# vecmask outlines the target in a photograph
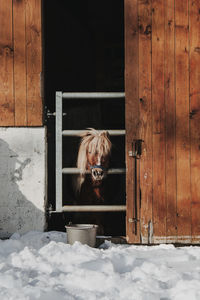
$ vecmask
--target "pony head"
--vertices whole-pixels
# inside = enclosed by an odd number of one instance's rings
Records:
[[[98,131],[92,128],[88,128],[84,133],[81,137],[82,137],[79,149],[77,161],[77,166],[80,170],[79,180],[77,184],[77,190],[80,191],[82,185],[85,179],[86,173],[92,174],[91,175],[92,182],[94,186],[100,186],[107,173],[107,170],[109,166],[109,161],[111,150],[112,145],[107,131]]]

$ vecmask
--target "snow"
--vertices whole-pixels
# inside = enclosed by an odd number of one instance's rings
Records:
[[[27,299],[58,300],[67,299],[88,300],[99,299],[108,300],[115,299],[138,300],[142,299],[147,300],[167,299],[180,300],[188,299],[186,300],[200,299],[200,247],[194,247],[196,246],[176,248],[172,245],[146,246],[122,245],[117,245],[107,241],[98,248],[92,248],[86,245],[82,245],[77,242],[73,245],[66,244],[66,233],[58,232],[30,232],[24,235],[15,234],[8,240],[0,241],[0,300],[6,300],[17,299],[23,300]]]

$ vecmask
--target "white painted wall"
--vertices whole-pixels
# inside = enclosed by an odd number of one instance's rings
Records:
[[[46,155],[45,128],[0,128],[0,238],[8,237],[15,232],[24,233],[31,230],[38,230],[43,231],[46,225],[45,216],[45,183]]]

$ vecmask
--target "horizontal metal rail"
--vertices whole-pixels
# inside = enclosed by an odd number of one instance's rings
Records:
[[[85,133],[88,130],[63,130],[62,133],[63,136],[80,136],[80,135]],[[110,136],[121,136],[125,135],[126,131],[125,133],[125,130],[108,130],[110,129],[107,130]]]
[[[63,174],[80,174],[80,169],[76,168],[63,168],[62,171]],[[124,174],[126,173],[126,169],[124,168],[112,168],[114,169],[109,169],[107,173],[110,174]],[[89,174],[90,172],[89,170],[85,173]]]
[[[62,211],[65,212],[115,212],[126,211],[126,205],[66,205],[62,207]]]
[[[66,92],[62,93],[62,98],[65,99],[121,99],[125,98],[125,93],[123,92]]]

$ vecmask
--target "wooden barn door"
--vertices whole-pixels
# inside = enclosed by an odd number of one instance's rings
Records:
[[[41,14],[41,0],[0,0],[0,126],[43,126],[43,107],[41,91],[42,57],[42,49]]]
[[[200,61],[200,1],[187,0],[183,1],[173,0],[125,0],[125,82],[126,104],[126,155],[127,177],[127,240],[132,243],[154,244],[159,243],[200,243],[200,122],[200,73],[199,69]],[[138,140],[142,140],[142,152],[136,155],[135,150],[141,150],[138,146]]]

